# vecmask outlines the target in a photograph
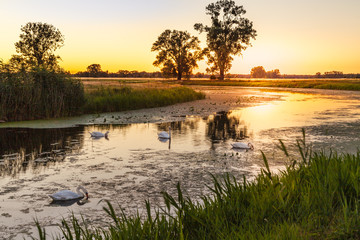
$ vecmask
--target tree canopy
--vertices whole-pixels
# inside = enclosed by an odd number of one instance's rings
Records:
[[[195,30],[198,30],[200,33],[205,32],[207,33],[207,53],[208,63],[211,67],[207,69],[210,72],[218,72],[222,81],[224,79],[225,73],[229,71],[232,65],[233,57],[231,56],[240,55],[250,44],[251,38],[255,39],[256,35],[256,30],[253,29],[253,23],[243,16],[246,12],[242,6],[237,6],[233,0],[220,0],[210,4],[206,8],[206,14],[210,15],[212,24],[208,26],[198,23],[194,25]]]
[[[156,57],[156,61],[152,64],[155,66],[160,66],[163,74],[169,76],[177,76],[177,80],[181,80],[182,76],[185,75],[189,76],[194,69],[198,67],[197,61],[203,59],[203,53],[199,45],[200,42],[197,37],[191,36],[188,32],[184,31],[172,30],[165,30],[152,45],[151,51],[157,51],[158,55]]]
[[[18,64],[16,66],[23,68],[28,68],[39,67],[51,70],[58,68],[58,61],[60,57],[55,55],[54,51],[63,46],[64,42],[64,37],[59,30],[50,24],[38,22],[30,22],[25,25],[21,27],[21,32],[19,41],[15,43],[16,52],[20,55],[13,55],[12,59],[10,60],[10,64]]]
[[[266,76],[266,72],[263,66],[256,66],[258,67],[254,67],[252,68],[250,74],[252,79],[253,78],[265,78]]]

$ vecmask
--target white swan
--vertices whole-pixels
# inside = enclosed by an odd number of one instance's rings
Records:
[[[164,131],[163,131],[158,134],[158,138],[161,139],[171,139],[171,127],[169,127],[169,133],[168,133]]]
[[[82,186],[78,186],[76,190],[76,193],[69,190],[62,190],[53,194],[49,195],[53,200],[58,201],[62,201],[78,199],[83,198],[86,196],[86,199],[88,199],[88,194],[87,190],[83,187]],[[80,192],[81,189],[84,193]]]
[[[108,136],[109,131],[108,130],[105,134],[101,132],[97,132],[95,131],[93,132],[89,132],[91,136],[91,137],[98,138],[104,137],[107,138]]]
[[[254,148],[254,147],[250,142],[246,144],[247,143],[239,142],[234,142],[236,143],[232,143],[231,146],[236,149],[249,149],[253,150]]]

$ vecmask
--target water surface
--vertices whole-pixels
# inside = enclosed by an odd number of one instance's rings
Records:
[[[229,173],[240,179],[244,174],[249,180],[256,176],[263,165],[260,150],[264,151],[268,157],[273,170],[282,169],[288,161],[277,147],[278,139],[282,139],[292,150],[296,138],[301,137],[301,129],[305,128],[308,142],[316,149],[333,147],[341,151],[355,152],[359,145],[360,121],[359,94],[355,92],[334,91],[288,92],[253,90],[246,90],[247,97],[258,96],[274,98],[274,101],[263,101],[255,105],[232,107],[232,111],[221,111],[208,115],[179,116],[178,121],[158,121],[128,124],[95,124],[87,117],[85,122],[80,118],[11,124],[4,128],[0,128],[0,214],[0,232],[4,232],[3,239],[19,239],[34,231],[33,218],[36,217],[52,233],[62,217],[67,217],[71,211],[82,213],[86,220],[95,225],[105,226],[109,220],[103,213],[103,200],[107,199],[119,204],[127,213],[133,213],[138,209],[143,210],[145,199],[149,199],[154,205],[161,204],[161,191],[167,191],[174,195],[176,183],[180,181],[188,196],[197,199],[203,194],[209,194],[206,184],[212,184],[210,173],[219,176]],[[85,186],[89,192],[90,200],[84,204],[70,203],[66,206],[52,204],[48,195],[62,189],[74,190],[79,185]],[[255,151],[234,151],[229,144],[236,141],[251,142],[255,147]],[[157,139],[157,133],[168,130],[171,125],[172,140],[163,142]],[[108,140],[104,138],[96,139],[90,138],[90,131],[110,132]],[[244,98],[244,90],[240,88],[230,88],[233,93]],[[219,90],[226,92],[226,88],[209,89],[208,93]],[[165,114],[160,108],[151,110],[161,115]],[[116,119],[117,114],[108,114],[107,118]],[[141,111],[134,111],[134,115],[140,115]],[[131,116],[132,112],[128,112],[126,116]],[[183,108],[184,104],[176,107]]]

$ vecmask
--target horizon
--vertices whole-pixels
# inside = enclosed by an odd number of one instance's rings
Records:
[[[93,1],[55,1],[49,2],[42,0],[31,1],[19,0],[4,0],[1,4],[0,20],[2,24],[2,37],[0,41],[0,58],[6,63],[12,55],[16,54],[14,43],[19,40],[20,28],[28,22],[42,22],[51,24],[60,30],[65,37],[65,45],[54,53],[63,59],[59,63],[65,70],[74,73],[85,70],[90,64],[100,64],[103,71],[115,72],[122,70],[155,72],[160,70],[152,65],[157,53],[150,51],[152,45],[160,34],[166,29],[187,31],[200,39],[203,48],[206,42],[205,34],[200,34],[192,28],[195,23],[210,24],[209,16],[205,14],[205,7],[216,0],[201,0],[194,2],[187,0],[169,2],[165,0],[158,0],[150,2],[142,0],[134,1],[126,0],[120,1],[108,0],[106,4]],[[243,16],[252,21],[258,34],[255,40],[251,41],[252,46],[242,52],[243,56],[235,57],[229,74],[249,74],[252,67],[263,66],[267,72],[274,69],[279,69],[281,74],[292,75],[313,75],[317,72],[341,71],[347,74],[360,72],[360,28],[360,19],[357,12],[360,6],[360,1],[346,0],[340,3],[334,0],[329,1],[321,0],[316,2],[306,1],[290,3],[284,0],[279,0],[271,3],[264,0],[258,0],[252,1],[234,1],[239,5],[243,5],[247,13]],[[192,73],[205,72],[206,64],[203,59]]]

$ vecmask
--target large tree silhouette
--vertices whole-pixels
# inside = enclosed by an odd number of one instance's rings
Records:
[[[15,55],[12,57],[14,62],[21,63],[27,67],[39,67],[49,69],[54,69],[58,66],[57,63],[60,57],[55,55],[54,51],[63,46],[64,41],[64,37],[59,30],[50,24],[38,22],[30,22],[25,25],[21,27],[21,32],[19,41],[15,43],[16,52],[21,55]]]
[[[254,30],[252,22],[242,16],[246,13],[243,6],[237,6],[233,0],[220,0],[215,3],[209,4],[206,8],[206,14],[211,16],[211,26],[206,26],[200,23],[194,25],[195,30],[198,30],[200,33],[205,32],[207,33],[207,42],[208,50],[207,54],[208,62],[210,66],[207,70],[210,72],[217,72],[220,76],[220,80],[223,80],[225,75],[230,69],[232,65],[233,56],[237,55],[241,55],[242,51],[246,49],[250,44],[251,38],[255,39],[256,35],[256,30]]]
[[[158,38],[156,42],[154,42],[151,51],[157,51],[156,61],[154,61],[153,65],[161,67],[161,71],[166,75],[178,76],[176,77],[180,81],[183,75],[188,75],[188,76],[192,73],[193,69],[198,67],[197,61],[203,59],[203,54],[199,45],[200,42],[197,37],[191,36],[188,32],[173,30],[165,30]]]

